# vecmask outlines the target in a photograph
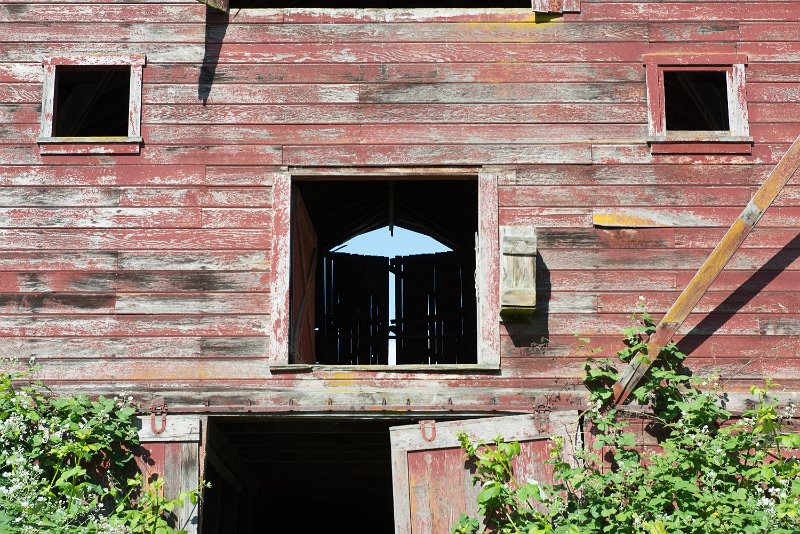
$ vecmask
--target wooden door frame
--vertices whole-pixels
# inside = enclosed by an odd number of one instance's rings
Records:
[[[294,181],[335,179],[366,180],[430,179],[435,180],[460,179],[476,176],[478,182],[478,252],[476,256],[477,269],[480,273],[476,280],[478,297],[477,308],[477,364],[458,364],[459,368],[500,369],[499,283],[499,221],[498,181],[500,177],[515,171],[493,167],[429,167],[389,168],[385,167],[363,168],[287,168],[273,173],[273,202],[271,272],[272,277],[271,298],[271,334],[268,362],[270,366],[283,367],[289,366],[291,250],[292,185]],[[364,369],[376,369],[387,370],[387,366],[343,366]],[[425,369],[434,370],[442,366],[430,365]]]

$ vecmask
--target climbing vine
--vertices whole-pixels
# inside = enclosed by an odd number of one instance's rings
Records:
[[[4,359],[0,368],[0,533],[117,533],[172,534],[184,532],[170,524],[171,512],[186,502],[197,503],[201,489],[182,493],[175,499],[164,498],[160,479],[146,485],[136,466],[133,451],[138,447],[138,436],[134,419],[136,410],[130,397],[100,398],[92,400],[85,396],[54,397],[41,383],[31,382],[29,372],[13,371],[14,363]]]
[[[750,389],[758,401],[738,418],[725,409],[726,397],[715,378],[695,378],[683,364],[685,355],[671,343],[632,395],[641,406],[637,409],[611,406],[612,386],[619,376],[620,364],[647,357],[647,340],[656,328],[649,314],[637,314],[635,324],[624,331],[625,347],[612,358],[588,358],[584,380],[590,391],[589,408],[582,415],[584,423],[594,428],[593,440],[588,448],[577,447],[573,457],[566,457],[564,443],[555,438],[549,462],[554,470],[554,484],[516,480],[511,465],[520,450],[519,443],[505,443],[499,436],[495,447],[461,434],[461,445],[476,467],[474,481],[482,487],[477,500],[480,518],[463,515],[452,531],[457,534],[484,532],[501,533],[647,533],[800,533],[800,436],[791,426],[795,406],[780,408],[770,391],[775,387],[769,379],[765,385]],[[661,438],[658,447],[639,445],[630,425],[631,418],[643,419]]]

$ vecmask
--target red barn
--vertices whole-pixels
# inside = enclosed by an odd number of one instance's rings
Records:
[[[539,476],[548,433],[573,433],[586,351],[576,332],[612,353],[641,301],[657,316],[665,312],[800,132],[800,2],[759,0],[533,0],[436,1],[301,0],[178,0],[5,0],[0,12],[0,354],[41,363],[40,377],[60,393],[133,394],[146,411],[141,434],[169,491],[195,486],[199,472],[213,483],[201,510],[182,510],[180,519],[192,532],[308,531],[339,524],[349,532],[444,532],[470,505],[469,477],[453,441],[453,428],[528,440],[529,467]],[[744,405],[748,385],[772,376],[790,399],[800,396],[800,189],[789,183],[677,335],[692,371],[723,376],[735,407]],[[354,236],[385,226],[406,228],[437,239],[449,252],[384,258],[338,252],[337,247]]]

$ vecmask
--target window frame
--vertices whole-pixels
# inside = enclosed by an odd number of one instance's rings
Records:
[[[440,168],[412,169],[300,169],[273,173],[273,203],[271,269],[271,335],[268,359],[271,371],[293,371],[300,368],[317,369],[347,369],[408,372],[482,369],[495,370],[500,368],[500,317],[498,180],[502,174],[510,171],[488,169]],[[478,248],[476,252],[477,288],[477,364],[385,365],[353,365],[299,364],[290,363],[290,311],[292,186],[293,180],[326,176],[353,179],[373,179],[407,177],[442,179],[464,176],[478,176]]]
[[[751,153],[753,141],[749,128],[745,80],[746,54],[733,53],[678,54],[672,53],[655,53],[643,55],[646,77],[648,121],[648,143],[653,154],[688,153]],[[730,130],[721,131],[667,130],[666,121],[664,75],[668,71],[714,71],[726,73],[729,121]]]
[[[146,55],[68,55],[64,56],[48,56],[43,59],[44,77],[42,107],[40,123],[41,133],[37,140],[41,154],[139,154],[143,139],[141,133],[141,116],[143,68],[146,63]],[[63,66],[82,67],[106,67],[125,66],[130,67],[130,85],[128,109],[128,136],[76,137],[59,137],[53,135],[56,82],[56,69]]]
[[[580,13],[581,4],[581,0],[532,0],[532,11],[536,13]],[[210,8],[219,11],[227,13],[230,9],[230,0],[196,0],[199,2],[206,5]],[[348,9],[346,8],[333,8],[336,9]]]

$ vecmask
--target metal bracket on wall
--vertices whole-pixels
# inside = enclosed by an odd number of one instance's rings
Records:
[[[153,400],[150,409],[150,423],[152,432],[157,435],[162,434],[166,429],[167,424],[166,420],[168,411],[168,407],[164,398],[160,397]],[[156,428],[156,418],[161,417],[160,426]]]
[[[534,416],[534,424],[538,432],[542,433],[546,433],[550,431],[550,415],[552,410],[549,404],[537,404],[534,408],[533,414]]]
[[[421,420],[419,423],[420,432],[423,439],[427,442],[433,442],[436,438],[436,420]],[[430,431],[426,430],[430,428]]]

